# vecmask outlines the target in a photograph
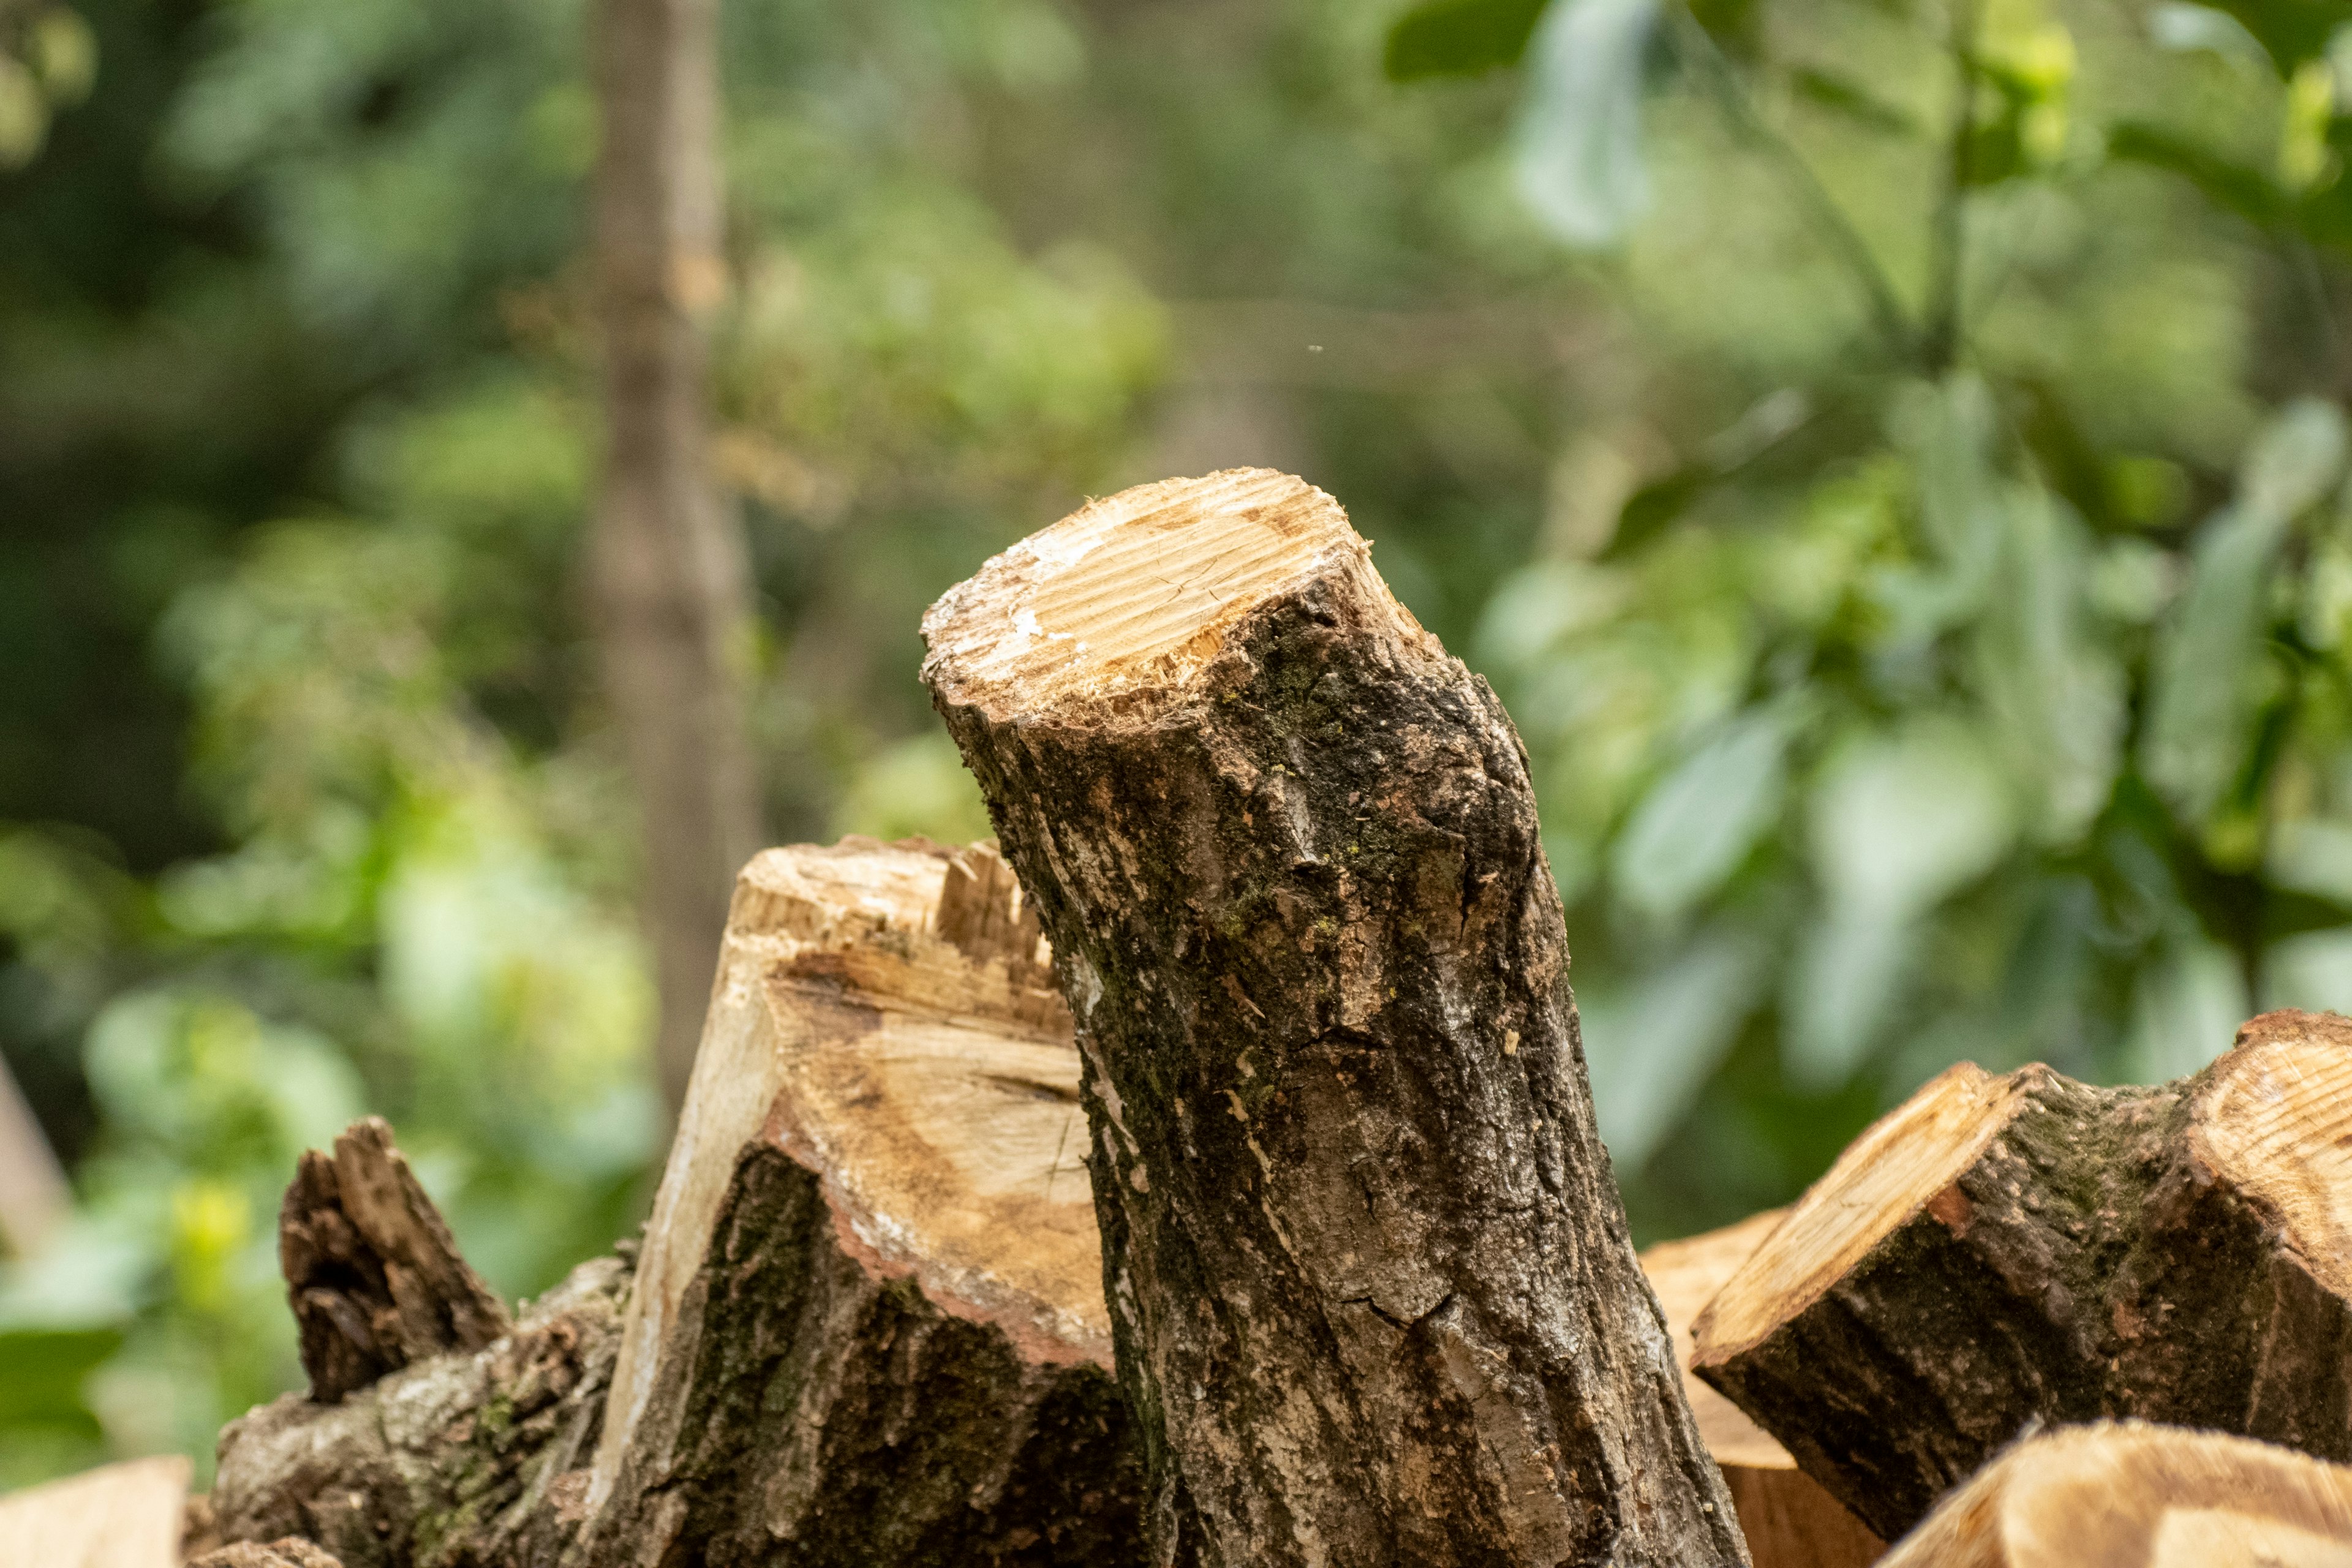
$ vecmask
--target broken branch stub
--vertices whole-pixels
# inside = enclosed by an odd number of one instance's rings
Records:
[[[1721,1479],[1697,1438],[1657,1307],[1637,1267],[1592,1116],[1567,973],[1562,912],[1541,853],[1522,747],[1496,699],[1392,599],[1336,502],[1297,479],[1259,469],[1146,486],[1093,504],[996,558],[929,612],[924,679],[987,797],[1008,858],[1034,900],[1078,1018],[1093,1179],[1120,1373],[1150,1458],[1155,1557],[1223,1564],[1731,1563],[1745,1558]]]
[[[1948,1070],[1860,1137],[1727,1283],[1696,1325],[1697,1373],[1739,1405],[1862,1519],[1892,1540],[2028,1426],[2125,1415],[2273,1439],[2328,1458],[2352,1458],[2352,1022],[2334,1016],[2280,1011],[2250,1021],[2231,1049],[2198,1075],[2159,1088],[2093,1089],[2036,1065],[1998,1077],[1966,1063]]]

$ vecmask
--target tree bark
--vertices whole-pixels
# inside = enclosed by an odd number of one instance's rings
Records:
[[[1154,1560],[1218,1564],[1728,1563],[1745,1560],[1727,1493],[1696,1432],[1658,1308],[1637,1266],[1594,1123],[1571,998],[1561,910],[1541,852],[1522,748],[1495,697],[1395,605],[1335,502],[1291,477],[1239,470],[1139,489],[1091,506],[997,558],[927,615],[925,680],[987,797],[1007,856],[1034,900],[1078,1018],[1093,1179],[1119,1371],[1150,1459]]]
[[[2158,1089],[2094,1089],[2036,1065],[2000,1078],[1964,1063],[1941,1076],[1858,1140],[1726,1285],[1696,1323],[1696,1370],[1782,1442],[1801,1466],[1886,1539],[1901,1535],[1942,1495],[2032,1425],[2128,1415],[2273,1439],[2332,1458],[2352,1458],[2352,1022],[2328,1015],[2270,1013],[2243,1026],[2235,1047],[2198,1075]]]
[[[673,1113],[684,1099],[732,875],[759,845],[757,796],[742,710],[751,609],[740,530],[720,502],[707,463],[706,353],[698,321],[722,295],[715,0],[599,0],[595,23],[603,135],[595,184],[595,231],[607,420],[606,460],[590,565],[604,678],[636,795],[641,826],[643,921],[656,962],[661,1012],[656,1052],[661,1081]]]
[[[2259,1442],[2187,1429],[2125,1422],[2060,1429],[2020,1442],[1982,1468],[1885,1557],[1881,1568],[2319,1568],[2352,1560],[2352,1470]]]
[[[1755,1568],[1864,1568],[1884,1554],[1885,1545],[1822,1487],[1797,1468],[1789,1452],[1736,1406],[1689,1371],[1694,1350],[1690,1326],[1703,1309],[1786,1215],[1775,1209],[1706,1235],[1653,1246],[1639,1257],[1665,1315],[1700,1436],[1724,1475]]]

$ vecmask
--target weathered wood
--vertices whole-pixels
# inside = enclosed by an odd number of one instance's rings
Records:
[[[1068,1020],[994,852],[850,840],[839,847],[763,853],[740,879],[702,1050],[640,1268],[583,1552],[590,1563],[620,1564],[1118,1564],[1139,1561],[1140,1463],[1112,1379],[1097,1236],[1079,1154],[1085,1137]]]
[[[2270,1438],[2328,1458],[2352,1458],[2352,1024],[2331,1015],[2272,1013],[2245,1025],[2234,1047],[2198,1075],[2158,1089],[2094,1089],[2035,1065],[1999,1078],[1965,1064],[1946,1072],[1858,1140],[1726,1285],[1696,1325],[1697,1373],[1737,1402],[1864,1521],[1891,1540],[2028,1426],[2126,1415]]]
[[[1591,1116],[1558,898],[1541,854],[1522,748],[1495,697],[1396,605],[1331,498],[1286,475],[1244,470],[1146,487],[1096,503],[998,557],[931,608],[924,673],[1051,940],[1090,1064],[1083,1083],[1119,1371],[1150,1456],[1155,1557],[1221,1564],[1712,1564],[1745,1558],[1726,1491],[1696,1432],[1656,1304],[1639,1271]]]
[[[243,1542],[233,1543],[191,1558],[186,1568],[344,1568],[340,1560],[313,1543],[290,1536],[268,1544]]]
[[[279,1253],[313,1399],[331,1403],[400,1367],[448,1352],[478,1351],[509,1331],[505,1308],[460,1258],[444,1220],[416,1181],[381,1118],[367,1118],[338,1136],[332,1154],[306,1150],[280,1208]]]
[[[181,1557],[182,1527],[191,1467],[184,1458],[166,1457],[112,1465],[0,1497],[0,1563],[43,1568],[176,1568]]]
[[[2025,1440],[2007,1450],[1947,1499],[1883,1560],[1882,1568],[2342,1568],[2352,1562],[2352,1469],[2245,1438],[2129,1422],[2063,1428]]]
[[[1710,1300],[1785,1215],[1772,1209],[1714,1232],[1651,1247],[1639,1257],[1667,1320],[1697,1428],[1732,1497],[1755,1568],[1865,1568],[1885,1551],[1885,1543],[1813,1479],[1801,1471],[1784,1448],[1721,1394],[1697,1379],[1689,1370],[1695,1349],[1690,1326]]]

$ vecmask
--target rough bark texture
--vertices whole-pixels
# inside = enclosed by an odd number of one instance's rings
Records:
[[[2126,1421],[2062,1429],[2019,1443],[1981,1469],[1885,1556],[1881,1568],[2330,1568],[2352,1560],[2352,1470],[2252,1440]]]
[[[766,852],[740,880],[698,1073],[660,1196],[628,1328],[629,1352],[593,1492],[600,1508],[583,1555],[595,1564],[823,1565],[1119,1564],[1141,1562],[1141,1463],[1111,1376],[1091,1212],[1075,1162],[1077,1059],[1065,1012],[1037,963],[1037,937],[993,851],[847,840],[835,848]],[[1058,1138],[1073,1144],[1057,1194]]]
[[[601,1258],[581,1266],[563,1285],[526,1311],[507,1334],[477,1351],[420,1360],[328,1405],[291,1394],[228,1425],[222,1434],[212,1505],[213,1531],[226,1543],[265,1543],[290,1537],[322,1546],[349,1568],[508,1568],[554,1563],[580,1521],[587,1471],[609,1382],[627,1272],[618,1259]]]
[[[1014,548],[932,608],[925,674],[1052,942],[1088,1061],[1089,1153],[1120,1373],[1150,1458],[1155,1557],[1223,1564],[1717,1564],[1745,1559],[1727,1493],[1695,1430],[1659,1310],[1637,1267],[1593,1119],[1571,998],[1561,910],[1540,849],[1522,747],[1495,696],[1396,606],[1331,499],[1284,475],[1243,471],[1128,491]]]
[[[1885,1552],[1885,1543],[1816,1481],[1798,1468],[1787,1450],[1721,1394],[1689,1372],[1694,1347],[1690,1326],[1717,1291],[1785,1215],[1777,1209],[1706,1235],[1653,1246],[1639,1258],[1666,1316],[1700,1435],[1724,1475],[1755,1568],[1865,1568]]]
[[[191,1558],[186,1568],[344,1568],[338,1558],[313,1544],[290,1536],[267,1544],[238,1542]]]
[[[1864,1521],[1892,1540],[2010,1440],[2033,1425],[2127,1415],[2269,1438],[2332,1458],[2352,1458],[2352,1253],[2338,1205],[2352,1195],[2352,1023],[2329,1016],[2273,1013],[2246,1025],[2235,1048],[2196,1077],[2157,1089],[2094,1089],[2036,1065],[1998,1079],[1965,1064],[1943,1076],[1856,1142],[1717,1296],[1696,1326],[1698,1373],[1736,1401]]]
[[[382,1119],[367,1118],[340,1135],[331,1154],[305,1151],[280,1209],[279,1253],[313,1399],[331,1403],[408,1363],[448,1352],[478,1350],[504,1334],[510,1326],[504,1308],[459,1256],[446,1226],[416,1181]]]
[[[741,708],[751,609],[743,542],[708,471],[706,353],[699,320],[722,297],[715,0],[598,0],[595,20],[602,138],[595,184],[598,313],[604,360],[608,447],[592,553],[592,587],[605,679],[637,797],[642,834],[644,920],[655,957],[662,1013],[657,1049],[662,1085],[674,1110],[685,1096],[733,873],[759,847],[757,795]]]

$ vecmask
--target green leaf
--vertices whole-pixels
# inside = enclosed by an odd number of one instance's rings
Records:
[[[1439,77],[1476,75],[1519,62],[1547,0],[1433,0],[1408,12],[1390,27],[1383,53],[1383,72],[1391,81],[1406,82]]]
[[[2159,1084],[2199,1070],[2231,1045],[2236,1030],[2250,1012],[2246,985],[2236,958],[2227,948],[2199,936],[2181,942],[2140,971],[2135,989],[2132,1026],[2127,1046],[2127,1071],[2136,1081]]]
[[[1698,938],[1668,963],[1644,975],[1622,996],[1601,992],[1580,999],[1584,1037],[1601,1133],[1619,1170],[1635,1170],[1688,1110],[1734,1041],[1740,1025],[1756,1004],[1763,966],[1753,946],[1740,935],[1720,931]]]
[[[82,1388],[89,1376],[121,1347],[122,1335],[115,1329],[20,1328],[0,1331],[0,1428],[34,1426],[56,1428],[94,1438],[103,1434],[85,1402]]]
[[[1910,111],[1882,100],[1865,87],[1840,74],[1811,67],[1801,67],[1790,72],[1790,87],[1800,98],[1839,115],[1865,129],[1888,134],[1916,135],[1921,128]]]
[[[1784,792],[1787,750],[1792,727],[1787,708],[1769,708],[1742,713],[1691,754],[1646,794],[1614,846],[1612,871],[1620,894],[1629,904],[1659,919],[1675,919],[1716,890],[1738,867],[1779,816]]]
[[[1913,921],[1883,918],[1857,909],[1839,909],[1808,933],[1790,974],[1782,1046],[1784,1068],[1799,1086],[1818,1091],[1847,1081],[1864,1059],[1897,993],[1917,942],[1917,926]]]
[[[1851,746],[1831,763],[1812,795],[1811,832],[1818,872],[1833,907],[1877,922],[1893,922],[1923,912],[1994,865],[2014,839],[2017,824],[2003,773],[1975,732],[1954,720],[1926,717],[1894,732]]]
[[[1544,16],[1529,45],[1530,82],[1515,136],[1517,190],[1542,224],[1560,241],[1577,248],[1601,248],[1617,243],[1649,203],[1650,184],[1641,149],[1641,114],[1644,66],[1660,0],[1559,0]]]

